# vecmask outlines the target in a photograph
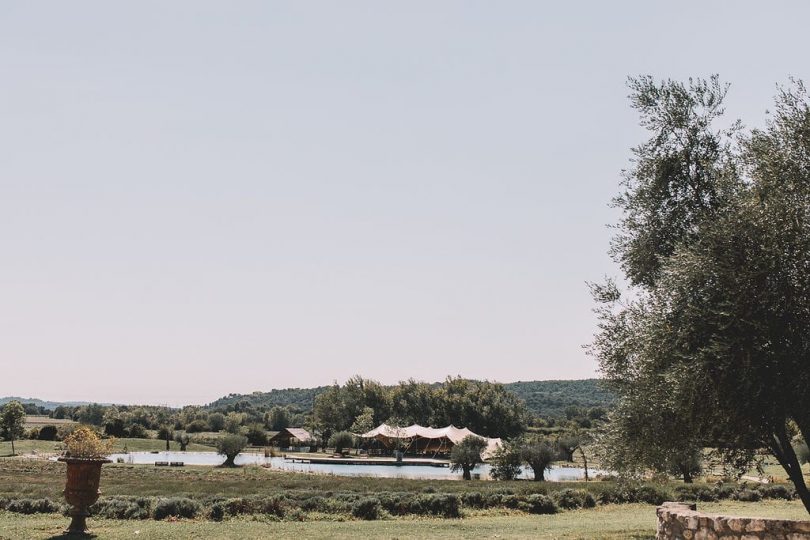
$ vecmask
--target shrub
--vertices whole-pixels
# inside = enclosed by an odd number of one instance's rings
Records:
[[[794,488],[783,485],[775,484],[766,485],[760,486],[758,490],[763,498],[768,499],[779,499],[790,500],[794,499],[796,494]]]
[[[737,491],[734,497],[735,500],[746,502],[756,502],[760,501],[762,497],[758,491],[745,488]]]
[[[382,507],[379,499],[375,497],[367,497],[356,501],[352,507],[351,512],[354,517],[366,520],[378,520],[382,512]]]
[[[201,505],[196,501],[188,498],[180,497],[171,497],[173,498],[158,499],[154,509],[154,519],[161,520],[169,516],[186,518],[190,519],[196,517],[201,512]]]
[[[194,433],[205,432],[208,428],[208,424],[203,420],[194,420],[186,425],[185,431],[189,433]]]
[[[114,439],[102,440],[94,430],[86,426],[79,426],[63,439],[67,450],[67,454],[71,457],[86,458],[99,458],[110,454],[114,443]]]
[[[103,498],[90,507],[91,514],[100,517],[112,519],[146,519],[150,516],[152,504],[152,499],[141,497],[122,497],[115,497]]]
[[[58,431],[56,425],[45,425],[39,430],[38,439],[43,440],[52,441],[57,440]]]
[[[134,438],[139,438],[143,439],[145,438],[149,438],[148,434],[146,430],[142,425],[135,423],[130,426],[127,431],[129,437]]]
[[[557,507],[552,499],[546,495],[538,494],[531,494],[526,498],[524,510],[530,513],[537,514],[553,514],[557,512]]]
[[[593,508],[596,504],[595,500],[591,494],[584,490],[564,489],[553,493],[553,502],[560,508],[566,509]]]
[[[225,508],[224,504],[220,502],[216,502],[211,505],[209,512],[209,519],[213,521],[222,521],[225,515]]]
[[[0,509],[15,513],[24,514],[49,513],[57,513],[62,511],[62,505],[49,499],[30,499],[24,498],[22,499],[16,499],[6,500],[0,505]]]
[[[486,501],[483,495],[479,492],[466,492],[461,495],[462,503],[465,507],[476,508],[486,508]]]
[[[675,487],[675,498],[679,501],[694,501],[711,502],[719,500],[719,491],[705,486],[687,485]]]
[[[457,518],[461,516],[461,502],[458,496],[454,494],[420,494],[414,498],[411,507],[411,513],[423,515],[432,515],[450,518]]]
[[[284,498],[280,496],[274,497],[265,497],[257,496],[255,497],[233,498],[222,503],[225,513],[232,516],[236,516],[242,514],[248,515],[253,514],[259,514],[274,515],[281,518],[285,515]]]
[[[170,426],[164,425],[158,429],[156,438],[159,440],[172,440],[174,436],[174,433]]]
[[[342,431],[334,434],[330,437],[328,442],[329,446],[334,448],[336,453],[343,453],[345,449],[350,448],[354,445],[354,437],[350,432]]]
[[[664,502],[673,499],[669,491],[663,488],[655,486],[645,485],[636,489],[634,499],[629,502],[641,502],[656,505],[660,505]]]
[[[267,444],[267,434],[265,430],[258,424],[253,424],[249,429],[247,435],[247,439],[250,444],[254,446],[263,446]]]

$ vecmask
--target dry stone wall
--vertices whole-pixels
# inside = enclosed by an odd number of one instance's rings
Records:
[[[658,523],[657,540],[810,540],[810,521],[798,521],[762,518],[733,517],[708,515],[697,512],[695,504],[668,502],[657,508]]]

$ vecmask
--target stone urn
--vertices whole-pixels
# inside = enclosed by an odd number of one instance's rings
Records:
[[[87,529],[86,518],[90,516],[89,507],[98,500],[100,493],[99,487],[102,464],[112,462],[105,458],[60,457],[59,461],[66,463],[67,467],[67,473],[66,486],[63,493],[66,500],[72,507],[69,513],[72,519],[66,532],[73,533],[85,533]]]

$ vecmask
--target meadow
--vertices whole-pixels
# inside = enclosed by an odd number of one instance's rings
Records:
[[[172,469],[144,465],[110,464],[104,466],[101,487],[103,494],[90,525],[99,538],[256,538],[292,535],[310,538],[353,538],[365,534],[383,538],[553,538],[653,538],[656,520],[655,505],[667,498],[700,499],[699,508],[706,512],[804,519],[807,515],[798,500],[756,499],[784,495],[785,486],[776,485],[767,492],[729,484],[720,488],[712,484],[697,484],[685,490],[680,482],[622,487],[611,481],[557,483],[524,481],[511,482],[420,480],[344,477],[284,472],[255,466],[228,468],[194,466]],[[66,524],[61,493],[65,483],[64,464],[34,459],[0,458],[0,539],[57,538]],[[357,506],[372,500],[379,511],[371,518],[355,514]],[[718,495],[749,500],[706,500]]]

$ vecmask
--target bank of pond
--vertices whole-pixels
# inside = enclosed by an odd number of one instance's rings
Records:
[[[401,463],[394,460],[347,460],[290,455],[286,457],[266,456],[260,453],[243,452],[234,459],[237,466],[258,465],[284,471],[341,476],[415,479],[462,480],[462,471],[453,472],[446,461],[421,459],[404,459]],[[214,452],[179,452],[137,452],[112,454],[108,457],[114,462],[141,465],[153,465],[157,464],[169,466],[190,465],[217,466],[224,464],[225,457]],[[585,475],[585,469],[580,467],[569,467],[553,466],[544,474],[547,481],[575,481],[583,479]],[[483,479],[490,479],[490,465],[485,463],[476,466],[472,473]],[[534,475],[530,468],[524,468],[518,478],[523,479],[532,479]],[[603,472],[589,469],[588,474],[592,477]]]

